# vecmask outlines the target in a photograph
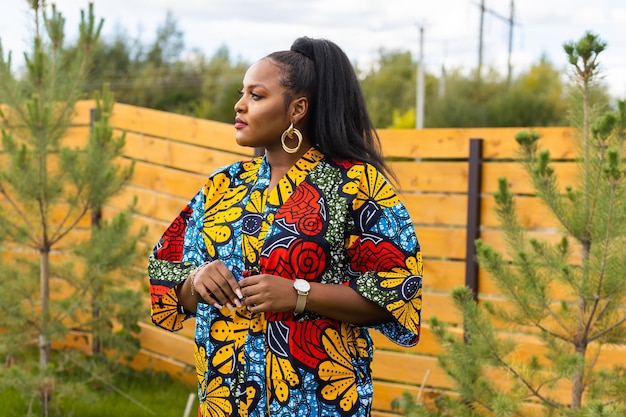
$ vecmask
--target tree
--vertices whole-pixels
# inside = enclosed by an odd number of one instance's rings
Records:
[[[531,66],[527,72],[523,72],[508,85],[502,84],[496,97],[487,103],[486,107],[488,114],[490,126],[562,126],[567,125],[567,99],[566,94],[567,88],[561,78],[561,73],[544,56],[538,63]]]
[[[239,98],[238,92],[241,88],[242,80],[249,65],[244,62],[231,63],[229,51],[226,46],[221,46],[211,58],[208,63],[202,58],[198,59],[198,65],[203,78],[202,89],[202,93],[198,99],[193,102],[191,107],[193,116],[218,121],[232,123],[234,115],[234,105]]]
[[[393,124],[394,112],[402,114],[415,107],[416,99],[416,65],[412,62],[410,51],[392,51],[380,50],[378,60],[362,79],[361,83],[366,102],[371,115],[374,126],[378,128],[386,128]],[[426,93],[429,97],[434,90],[432,77],[427,75],[425,79],[427,84]]]
[[[136,62],[134,54],[138,53],[133,46],[139,43],[139,39],[133,42],[129,40],[126,34],[118,27],[117,31],[111,41],[106,41],[100,38],[93,49],[92,56],[92,65],[90,69],[89,78],[86,88],[86,93],[97,89],[105,83],[109,84],[111,89],[115,92],[117,98],[123,97],[126,90],[130,88],[136,68]],[[78,48],[78,45],[74,45],[73,49]]]
[[[105,83],[109,84],[118,102],[167,111],[188,114],[192,112],[192,103],[200,97],[203,80],[201,71],[193,61],[180,58],[184,48],[184,36],[172,12],[168,11],[164,22],[157,28],[155,40],[146,45],[142,44],[141,39],[130,39],[127,33],[118,26],[112,40],[100,39],[94,44],[92,52],[92,65],[89,72],[89,79],[84,88],[89,92]],[[72,59],[79,49],[79,45],[72,45],[67,50],[66,59]]]
[[[121,102],[166,111],[176,111],[187,106],[189,102],[195,99],[202,83],[200,75],[179,58],[184,49],[184,34],[178,27],[178,22],[171,11],[167,11],[165,20],[157,29],[155,41],[147,47],[136,41],[134,47],[127,47],[126,51],[133,51],[133,57],[128,72],[123,74],[124,79],[118,79],[114,91]],[[108,81],[105,77],[102,81]]]
[[[561,239],[555,243],[529,238],[519,219],[506,178],[501,178],[495,200],[508,254],[504,254],[481,240],[476,241],[478,262],[495,281],[509,307],[503,308],[484,301],[478,304],[468,288],[460,288],[453,290],[453,298],[464,319],[465,338],[455,337],[436,319],[431,322],[435,334],[445,348],[439,363],[453,380],[461,401],[441,400],[437,412],[413,407],[414,415],[493,416],[530,416],[522,404],[531,400],[541,409],[531,415],[560,416],[626,416],[626,366],[605,367],[598,360],[600,353],[609,346],[626,344],[626,244],[626,161],[625,157],[626,101],[619,102],[617,111],[609,111],[597,93],[599,74],[598,56],[607,45],[594,34],[586,33],[581,40],[564,44],[577,90],[571,114],[578,133],[579,157],[579,178],[575,185],[564,190],[560,187],[548,151],[539,149],[539,134],[523,131],[515,137],[520,146],[520,161],[530,178],[538,197],[554,216],[560,227]],[[507,329],[532,336],[542,348],[543,355],[515,355],[516,342],[495,326],[496,320]],[[554,393],[558,386],[567,388],[570,397],[564,400]]]
[[[178,23],[172,12],[168,10],[165,21],[157,30],[157,38],[146,55],[145,60],[157,67],[167,64],[171,64],[179,60],[180,55],[184,49],[184,36],[182,31],[178,29]]]
[[[567,86],[561,81],[561,73],[550,63],[542,58],[539,63],[533,65],[510,82],[491,67],[479,80],[475,75],[465,76],[459,69],[450,71],[439,81],[446,84],[442,94],[429,98],[425,110],[425,127],[467,127],[558,126],[567,124],[567,101],[566,96]]]
[[[3,286],[0,296],[1,315],[0,350],[5,363],[15,365],[0,369],[0,387],[12,386],[31,399],[40,398],[41,415],[48,416],[63,396],[84,393],[84,381],[68,380],[68,369],[79,367],[91,377],[97,374],[93,367],[97,362],[87,362],[74,352],[54,355],[53,342],[62,342],[71,330],[89,331],[104,347],[129,349],[129,334],[136,329],[136,315],[127,316],[121,311],[131,300],[138,301],[138,296],[116,289],[109,278],[112,271],[132,264],[139,235],[129,236],[129,213],[123,212],[108,221],[102,221],[90,228],[84,224],[90,213],[97,215],[107,201],[127,184],[132,174],[132,164],[125,169],[115,163],[124,144],[124,136],[115,138],[108,122],[114,100],[106,87],[96,99],[100,121],[95,123],[86,145],[81,149],[64,142],[73,118],[77,101],[81,99],[91,63],[91,54],[97,42],[103,22],[95,18],[92,3],[87,13],[81,11],[79,47],[68,55],[64,45],[64,17],[53,4],[49,15],[44,1],[28,0],[33,12],[35,30],[32,53],[25,55],[26,69],[22,79],[12,73],[10,52],[6,58],[0,47],[0,129],[2,138],[0,180],[0,238],[3,244],[3,258],[10,260],[0,270]],[[33,363],[29,354],[31,345],[38,350],[38,360]],[[112,331],[114,321],[123,331]],[[106,310],[109,315],[103,318],[100,312]],[[124,343],[111,336],[116,333]]]

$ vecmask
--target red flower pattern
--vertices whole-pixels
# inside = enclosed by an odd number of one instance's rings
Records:
[[[276,219],[284,218],[287,223],[292,224],[296,223],[302,218],[310,214],[318,214],[321,208],[319,202],[321,196],[318,190],[310,184],[306,182],[303,182],[296,187],[293,193],[280,209],[276,215]]]
[[[260,256],[260,262],[261,270],[266,273],[281,276],[287,278],[294,279],[294,270],[293,266],[290,262],[288,249],[284,247],[279,247],[274,249],[269,257]]]
[[[334,159],[333,161],[339,166],[346,169],[350,169],[352,166],[357,165],[363,165],[363,163],[359,161],[350,160],[342,159]]]
[[[317,243],[300,239],[296,239],[287,247],[277,247],[271,250],[269,257],[261,257],[260,261],[262,269],[265,273],[273,274],[292,279],[298,278],[309,280],[314,280],[324,271],[326,264],[326,254],[322,247]]]
[[[372,238],[367,238],[360,237],[355,243],[347,252],[352,261],[351,264],[353,269],[358,272],[375,271],[389,271],[396,267],[404,267],[404,263],[405,255],[391,242],[387,240],[381,239],[377,242]]]
[[[182,260],[184,243],[184,237],[187,223],[187,219],[191,216],[192,210],[191,206],[186,206],[167,229],[161,238],[160,245],[155,251],[157,259],[173,262],[178,262]]]
[[[290,263],[295,266],[297,277],[302,279],[313,280],[319,276],[325,268],[326,262],[326,254],[322,247],[316,242],[305,241],[299,240],[293,244],[289,255]]]
[[[325,329],[332,327],[337,328],[337,322],[329,319],[320,319],[313,321],[309,321],[299,322],[289,321],[286,323],[290,328],[290,351],[293,356],[303,364],[313,370],[317,368],[320,362],[328,359],[328,355],[323,346],[322,339]]]
[[[297,225],[298,230],[304,234],[310,236],[314,236],[318,234],[322,231],[323,227],[323,219],[319,213],[310,213],[303,216],[298,220]]]

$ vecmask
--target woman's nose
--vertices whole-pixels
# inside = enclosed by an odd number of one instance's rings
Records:
[[[234,108],[235,112],[238,113],[242,112],[243,111],[242,98],[241,98],[235,103]]]

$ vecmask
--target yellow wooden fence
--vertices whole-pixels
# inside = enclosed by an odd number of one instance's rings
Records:
[[[514,137],[520,128],[470,129],[379,130],[384,152],[399,180],[399,191],[415,224],[424,257],[423,324],[433,316],[461,328],[461,318],[452,306],[450,290],[465,283],[469,143],[472,138],[483,139],[480,223],[481,238],[500,248],[502,243],[491,195],[497,189],[498,177],[506,175],[512,192],[516,194],[522,222],[538,237],[552,240],[556,237],[553,220],[535,198],[529,196],[533,190],[521,167],[513,160],[518,149]],[[136,162],[135,174],[130,186],[105,208],[105,217],[126,207],[133,198],[138,199],[138,213],[135,217],[136,227],[147,226],[146,255],[166,227],[203,184],[206,176],[218,167],[252,156],[253,150],[240,147],[235,143],[233,125],[203,120],[121,104],[116,104],[111,122],[118,133],[127,132],[123,163]],[[376,350],[373,365],[374,387],[374,416],[381,417],[394,415],[390,403],[405,391],[425,395],[453,389],[451,382],[437,363],[436,355],[442,350],[430,333],[428,326],[424,324],[420,344],[414,348],[400,348],[375,332]],[[133,363],[137,367],[151,367],[168,372],[188,382],[195,382],[192,348],[193,321],[189,320],[181,333],[169,333],[150,325],[146,303],[146,322],[141,325],[141,351]],[[575,155],[575,147],[570,129],[557,127],[533,129],[542,135],[541,146],[550,149],[552,155],[562,161],[556,164],[562,187],[572,183],[576,169],[572,160]],[[87,139],[92,101],[79,103],[75,124],[66,138],[66,143],[82,143]],[[499,293],[483,271],[478,272],[479,298],[498,299]],[[539,346],[530,336],[518,336],[521,354],[540,353]],[[600,356],[600,361],[612,363],[615,352]]]

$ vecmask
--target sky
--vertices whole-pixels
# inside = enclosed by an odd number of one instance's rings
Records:
[[[375,61],[381,51],[410,51],[416,59],[421,54],[426,71],[440,77],[442,70],[460,69],[466,72],[477,67],[481,55],[483,65],[494,67],[505,76],[508,68],[511,0],[146,0],[93,0],[96,17],[104,18],[103,37],[110,39],[121,30],[131,39],[139,38],[145,46],[154,41],[157,28],[165,22],[167,12],[171,12],[184,36],[186,53],[197,50],[210,58],[221,45],[228,47],[231,57],[251,63],[273,51],[288,49],[294,39],[300,36],[326,38],[338,44],[354,62],[362,68]],[[607,42],[607,48],[600,56],[602,74],[611,94],[617,98],[626,98],[626,0],[515,0],[514,5],[511,45],[511,62],[514,75],[527,70],[544,56],[559,69],[569,69],[562,46],[565,42],[578,40],[589,30]],[[22,53],[29,48],[33,25],[27,0],[2,0],[3,6],[0,12],[0,41],[5,52],[12,51],[15,63],[19,65]],[[88,0],[56,0],[57,9],[66,17],[66,36],[72,40],[76,38],[81,9],[88,9]],[[480,54],[481,1],[484,1],[482,40],[482,54]]]

